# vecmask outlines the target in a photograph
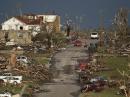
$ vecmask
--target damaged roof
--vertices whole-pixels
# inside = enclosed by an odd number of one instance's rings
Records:
[[[42,21],[41,18],[35,19],[29,19],[24,17],[18,16],[15,17],[15,18],[24,23],[28,25],[40,25]]]

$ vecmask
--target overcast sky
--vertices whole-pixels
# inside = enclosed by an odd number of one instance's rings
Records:
[[[17,9],[20,7],[22,11],[22,13],[37,13],[42,14],[42,13],[54,11],[61,16],[62,22],[63,23],[65,19],[66,16],[70,17],[73,21],[74,22],[78,22],[80,17],[82,18],[81,25],[84,27],[98,27],[99,25],[100,20],[99,18],[101,14],[104,16],[104,22],[105,26],[110,26],[110,25],[115,14],[120,7],[121,9],[121,7],[130,9],[130,0],[1,0],[0,5],[0,22],[2,22],[5,18],[6,17],[14,16],[15,15],[19,15],[20,13],[21,12]],[[77,21],[76,19],[77,16]],[[129,16],[130,18],[130,15]]]

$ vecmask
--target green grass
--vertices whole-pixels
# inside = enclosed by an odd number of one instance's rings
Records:
[[[30,57],[49,57],[51,55],[51,51],[50,54],[48,51],[44,53],[36,53],[36,54],[32,52],[27,52],[23,54]]]
[[[40,64],[47,64],[49,61],[49,59],[45,57],[36,57],[35,60]]]
[[[118,95],[116,94],[117,90],[108,88],[100,92],[90,92],[82,94],[81,95],[80,97],[126,97],[122,95]]]
[[[7,90],[8,91],[15,94],[20,93],[20,92],[22,88],[22,87],[9,84],[6,86],[1,86],[0,88],[0,92],[3,92]]]
[[[130,59],[126,57],[107,57],[103,59],[105,60],[104,61],[105,65],[104,63],[105,66],[110,68],[114,70],[109,71],[105,71],[97,73],[100,75],[102,75],[106,77],[114,76],[121,77],[121,76],[117,70],[118,68],[120,71],[124,71],[123,70],[128,73],[130,73],[128,65],[128,62],[130,62]]]
[[[45,53],[40,53],[34,54],[33,52],[29,53],[31,52],[27,53],[26,52],[26,56],[30,57],[35,60],[34,63],[35,64],[47,64],[49,60],[48,58],[51,56],[51,53],[47,52]]]
[[[105,62],[107,66],[115,68],[118,68],[122,70],[124,69],[128,69],[125,67],[127,67],[128,63],[128,61],[130,61],[127,57],[110,57],[112,58],[108,57],[106,59],[105,57]]]

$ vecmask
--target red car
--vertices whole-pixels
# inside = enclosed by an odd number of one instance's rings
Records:
[[[76,40],[74,43],[74,46],[78,46],[78,47],[82,46],[82,42],[80,40]]]

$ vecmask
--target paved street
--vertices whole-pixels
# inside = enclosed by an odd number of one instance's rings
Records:
[[[74,67],[77,62],[77,59],[80,58],[86,58],[87,56],[85,52],[84,53],[85,49],[82,47],[70,47],[72,48],[67,48],[67,49],[63,51],[58,53],[54,56],[55,60],[57,60],[55,64],[55,65],[59,72],[60,70],[59,76],[56,78],[54,78],[54,82],[50,83],[48,83],[44,84],[41,88],[49,91],[46,92],[43,92],[35,95],[37,96],[35,97],[79,97],[80,91],[79,93],[80,87],[76,82],[76,79],[77,77],[74,71]]]

